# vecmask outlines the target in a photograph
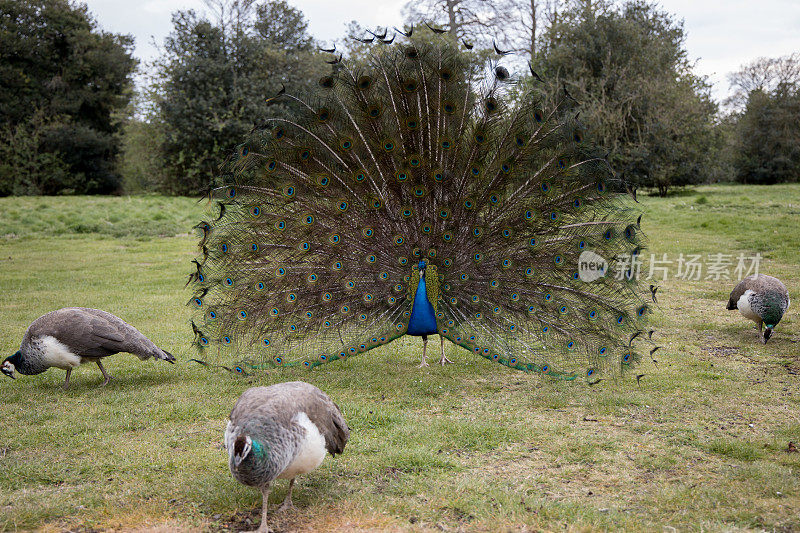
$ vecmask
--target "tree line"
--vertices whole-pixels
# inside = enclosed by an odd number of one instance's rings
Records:
[[[281,0],[206,0],[206,12],[178,11],[172,16],[172,29],[153,65],[146,65],[147,83],[135,88],[133,78],[137,71],[131,36],[103,32],[84,5],[65,0],[0,0],[0,195],[142,192],[195,195],[207,189],[213,180],[224,180],[222,162],[264,117],[291,117],[301,112],[291,99],[269,100],[284,85],[296,96],[312,95],[320,78],[331,68],[300,11]],[[495,46],[516,52],[521,73],[518,94],[533,83],[553,97],[565,90],[581,103],[581,118],[596,141],[608,149],[613,167],[639,186],[665,194],[673,187],[726,180],[764,184],[799,180],[800,171],[800,54],[755,60],[729,76],[733,95],[721,104],[711,98],[709,80],[696,74],[685,47],[686,32],[676,16],[645,0],[418,0],[408,2],[403,12],[407,27],[427,24],[443,30],[444,37],[470,45],[473,54],[491,61]],[[353,22],[337,49],[355,63],[364,55],[366,29]]]

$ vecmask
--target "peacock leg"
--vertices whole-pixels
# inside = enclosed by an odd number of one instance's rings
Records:
[[[292,478],[289,483],[289,489],[287,494],[283,502],[278,509],[278,511],[284,511],[288,510],[295,509],[295,507],[292,502],[292,498],[291,498],[293,486],[296,478]]]
[[[69,367],[66,371],[66,375],[64,384],[63,385],[63,389],[66,390],[68,389],[69,380],[72,369],[70,368]]]
[[[101,385],[101,387],[107,385],[111,379],[112,376],[108,373],[107,372],[102,365],[100,360],[97,360],[97,364],[101,371],[104,377],[104,381]]]
[[[443,367],[446,363],[452,363],[454,362],[448,359],[447,359],[444,353],[444,338],[441,334],[440,336],[441,344],[441,356],[440,363]]]
[[[426,361],[425,359],[426,355],[426,350],[428,339],[427,341],[427,336],[423,335],[422,337],[423,341],[423,348],[422,361],[420,365],[418,365],[418,368],[428,367],[429,365]]]

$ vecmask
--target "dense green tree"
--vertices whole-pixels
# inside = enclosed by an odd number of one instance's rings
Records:
[[[35,149],[43,165],[38,172],[29,165],[30,172],[43,174],[35,179],[30,174],[26,185],[5,170],[0,175],[3,191],[49,194],[74,191],[82,193],[113,192],[120,184],[114,166],[119,145],[117,112],[127,104],[131,93],[131,74],[136,64],[131,55],[132,37],[100,31],[85,5],[74,4],[66,0],[0,0],[0,127],[5,131],[3,153],[14,153],[11,138],[21,147],[21,136],[28,136],[28,149]],[[46,176],[52,169],[51,163],[57,160],[66,165],[67,172]],[[15,153],[15,160],[20,161],[30,156]],[[37,118],[38,113],[49,120]]]
[[[800,110],[800,88],[792,84],[783,84],[768,92],[758,89],[751,91],[747,99],[745,110],[739,118],[736,129],[735,148],[733,163],[737,173],[737,180],[745,183],[758,184],[772,184],[782,182],[794,182],[800,179]]]
[[[551,95],[566,88],[581,104],[580,118],[592,132],[595,139],[609,150],[612,165],[640,186],[657,188],[663,196],[669,188],[707,180],[711,174],[710,156],[715,149],[714,121],[716,106],[709,96],[709,84],[703,79],[693,74],[684,46],[685,34],[681,23],[674,20],[673,16],[644,1],[630,1],[616,8],[611,2],[583,1],[571,4],[556,17],[543,36],[534,64],[536,69],[546,80],[545,89]]]
[[[60,126],[60,117],[46,117],[41,110],[37,110],[34,114],[26,120],[15,125],[7,124],[0,129],[0,196],[15,195],[33,195],[54,192],[73,187],[76,176],[70,175],[68,167],[57,152],[48,152],[40,149],[52,128]]]
[[[125,122],[122,138],[122,154],[118,166],[120,173],[123,177],[123,192],[129,194],[164,190],[166,181],[165,174],[160,155],[160,150],[163,140],[164,130],[159,123],[138,118],[133,118]]]
[[[731,160],[737,180],[746,183],[769,184],[781,182],[796,181],[800,180],[800,134],[797,126],[800,122],[800,53],[776,58],[761,57],[745,65],[729,76],[733,92],[727,103],[733,109],[727,120],[732,124]]]
[[[164,54],[157,65],[160,77],[157,100],[159,117],[164,129],[164,139],[161,148],[166,174],[165,189],[175,194],[196,194],[206,189],[220,173],[220,165],[238,144],[266,117],[292,116],[296,109],[289,99],[268,100],[285,85],[292,94],[303,94],[319,80],[324,64],[313,50],[314,46],[301,13],[280,0],[257,6],[249,2],[226,2],[221,0],[216,3],[217,20],[211,21],[193,11],[178,12],[173,17],[173,31],[165,41]]]

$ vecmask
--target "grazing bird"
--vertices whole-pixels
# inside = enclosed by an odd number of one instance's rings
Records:
[[[318,97],[308,103],[285,93],[278,96],[295,104],[302,117],[266,119],[267,127],[254,132],[230,159],[229,185],[213,190],[220,215],[199,224],[201,251],[189,280],[195,292],[189,303],[197,308],[193,332],[202,357],[232,367],[230,356],[244,370],[295,364],[311,367],[362,353],[408,334],[422,337],[424,367],[427,337],[440,334],[444,365],[444,339],[488,359],[516,369],[562,379],[614,377],[641,358],[629,339],[648,342],[639,332],[649,306],[634,271],[643,240],[636,214],[620,193],[627,185],[611,170],[604,153],[586,140],[575,100],[561,91],[552,107],[540,85],[523,94],[507,68],[497,65],[488,72],[441,36],[430,35],[431,43],[412,41],[401,44],[399,34],[393,44],[375,43],[365,64],[356,67],[341,59],[332,74],[321,78]]]
[[[96,362],[105,379],[101,386],[105,386],[112,377],[102,365],[101,359],[120,352],[129,352],[144,360],[152,357],[174,363],[175,359],[170,353],[158,347],[134,327],[112,314],[98,309],[72,307],[50,312],[36,319],[27,329],[19,351],[5,359],[0,370],[13,379],[15,371],[25,375],[40,374],[52,366],[66,370],[64,389],[68,388],[70,375],[73,369],[84,363]]]
[[[790,304],[789,294],[784,284],[777,278],[762,274],[756,274],[745,278],[732,290],[727,307],[728,311],[738,309],[744,317],[756,322],[759,330],[759,336],[764,344],[769,340],[775,327],[779,323]]]
[[[327,452],[334,456],[343,451],[349,437],[349,429],[338,406],[321,390],[310,384],[296,381],[248,389],[240,396],[231,413],[224,437],[225,446],[229,455],[229,467],[235,479],[244,484],[260,488],[263,497],[262,520],[258,532],[270,531],[267,520],[269,495],[271,484],[275,479],[289,479],[289,491],[279,510],[293,508],[291,496],[296,475],[312,471],[321,464]]]

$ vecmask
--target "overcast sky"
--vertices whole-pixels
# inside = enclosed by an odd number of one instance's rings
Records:
[[[779,56],[800,51],[800,0],[662,0],[659,4],[665,10],[684,20],[689,57],[696,60],[696,73],[709,76],[714,85],[714,96],[719,100],[728,94],[727,74],[738,69],[740,65],[761,56]],[[152,41],[161,43],[171,28],[171,12],[182,9],[205,10],[202,0],[85,0],[103,29],[117,33],[133,34],[136,41],[135,56],[143,60],[151,60],[157,53]],[[407,0],[288,0],[289,3],[303,12],[309,24],[310,33],[318,39],[329,42],[344,36],[346,23],[355,19],[365,27],[386,26],[401,26],[400,10]]]

